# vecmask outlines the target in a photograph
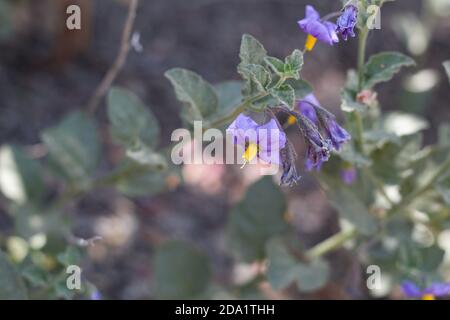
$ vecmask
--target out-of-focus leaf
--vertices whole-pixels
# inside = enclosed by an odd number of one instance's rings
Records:
[[[445,202],[450,206],[450,177],[446,177],[448,178],[442,180],[438,182],[436,186],[436,190],[437,190]]]
[[[41,176],[39,164],[30,158],[18,147],[10,145],[5,145],[0,148],[0,190],[5,196],[16,203],[21,204],[25,203],[29,201],[37,202],[42,198],[44,187],[44,183]]]
[[[108,117],[111,124],[111,132],[114,139],[126,147],[132,147],[141,142],[153,148],[157,145],[160,133],[160,130],[158,122],[152,113],[135,94],[128,90],[114,86],[109,92],[108,97]]]
[[[110,182],[122,193],[128,196],[134,197],[154,195],[168,190],[170,187],[169,181],[171,176],[176,180],[180,179],[176,172],[173,170],[160,170],[151,166],[141,165],[133,161],[125,160],[118,166],[113,176],[113,181]]]
[[[99,160],[100,154],[100,145],[97,130],[94,122],[91,118],[84,114],[79,112],[75,112],[64,118],[60,124],[52,128],[45,130],[42,134],[42,138],[48,148],[51,162],[59,173],[74,183],[80,186],[84,186],[90,180]]]
[[[218,98],[214,88],[199,75],[189,70],[179,68],[175,68],[166,72],[165,76],[169,79],[173,86],[178,100],[187,105],[189,109],[189,115],[187,119],[191,123],[196,120],[201,120],[210,116],[216,112],[218,107]]]
[[[442,124],[439,126],[438,135],[438,142],[440,146],[450,146],[450,124]]]
[[[359,232],[365,235],[371,235],[375,233],[377,229],[377,224],[375,219],[369,212],[367,207],[351,189],[341,183],[337,179],[327,176],[320,177],[325,183],[329,200],[332,205],[338,212],[341,218],[344,218],[355,226]]]
[[[268,244],[267,248],[268,262],[269,260],[267,275],[269,282],[275,290],[283,289],[295,281],[300,291],[305,292],[309,292],[317,290],[325,285],[329,276],[329,266],[325,261],[318,259],[308,263],[304,263],[297,261],[295,257],[289,252],[286,246],[280,238],[273,238]]]
[[[0,251],[0,300],[22,300],[27,299],[27,295],[25,287],[18,272],[5,255]]]
[[[270,92],[273,97],[277,99],[280,104],[284,105],[293,111],[295,99],[296,98],[294,89],[289,85],[285,84],[279,88],[275,89],[271,89]]]
[[[377,83],[389,81],[402,67],[415,65],[414,60],[400,53],[394,52],[383,52],[371,56],[369,60],[365,66],[364,73],[364,80],[365,78],[364,87],[367,88],[371,88]]]
[[[399,248],[399,262],[404,269],[412,271],[417,271],[422,274],[431,274],[435,272],[442,262],[444,257],[445,251],[436,245],[433,245],[429,247],[421,247],[417,244],[411,241],[409,242],[402,242]]]
[[[250,186],[244,199],[232,209],[228,226],[228,238],[231,248],[245,261],[252,261],[264,258],[266,242],[273,236],[280,234],[286,231],[288,226],[283,217],[286,209],[286,205],[283,195],[279,189],[272,181],[271,177],[267,176]]]
[[[126,155],[131,159],[135,161],[141,165],[146,165],[150,168],[154,168],[157,170],[163,170],[167,168],[167,162],[165,158],[162,154],[156,152],[144,145],[135,148],[126,150]]]
[[[449,79],[450,82],[450,61],[445,61],[443,64],[444,67],[447,75]]]
[[[65,251],[59,254],[58,253],[57,259],[61,264],[67,267],[67,266],[74,265],[79,265],[81,258],[81,254],[78,248],[72,246],[68,246]]]
[[[209,284],[211,271],[207,257],[196,249],[185,243],[177,241],[171,241],[160,246],[155,255],[153,264],[155,281],[155,292],[157,297],[163,299],[187,299],[198,298],[207,288]]]

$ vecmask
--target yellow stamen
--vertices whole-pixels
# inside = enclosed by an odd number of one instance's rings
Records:
[[[422,300],[436,300],[435,296],[431,294],[425,294],[422,296]]]
[[[287,123],[289,126],[294,124],[298,121],[297,120],[294,116],[290,115],[289,116],[287,120]]]
[[[253,143],[249,143],[242,157],[244,159],[244,163],[242,167],[241,167],[242,169],[245,165],[247,163],[253,160],[256,156],[258,152],[258,148],[257,144]]]
[[[305,49],[308,51],[311,51],[314,47],[317,41],[317,38],[309,34],[308,34],[305,45]]]

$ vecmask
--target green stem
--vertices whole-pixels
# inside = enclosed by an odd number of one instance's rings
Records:
[[[334,235],[321,242],[310,249],[306,253],[306,257],[311,260],[318,258],[324,255],[329,252],[334,250],[340,247],[349,240],[355,237],[358,231],[353,227],[350,228],[345,230],[342,230]]]
[[[358,41],[358,91],[361,91],[363,87],[364,79],[364,71],[365,61],[366,47],[367,39],[369,32],[367,26],[364,26],[360,31]]]

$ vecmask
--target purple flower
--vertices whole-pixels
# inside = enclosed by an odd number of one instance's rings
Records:
[[[244,114],[240,114],[231,125],[227,128],[226,132],[233,137],[234,144],[240,145],[245,150],[243,156],[244,164],[251,161],[256,157],[267,163],[271,163],[280,164],[280,150],[284,148],[286,144],[286,134],[278,128],[277,122],[273,119],[262,125],[257,124],[254,120]]]
[[[404,293],[407,297],[416,298],[420,298],[424,300],[433,300],[438,297],[446,296],[450,294],[450,283],[441,283],[437,282],[423,289],[421,289],[418,285],[411,281],[404,281],[401,286]]]
[[[349,185],[353,184],[357,177],[357,171],[355,167],[349,167],[341,170],[341,173],[340,171],[342,181],[346,184]]]
[[[308,36],[305,47],[308,51],[312,50],[317,40],[324,42],[330,45],[339,42],[338,35],[337,37],[336,30],[337,26],[333,23],[326,21],[322,21],[318,12],[314,8],[313,6],[307,5],[305,11],[305,18],[297,22],[299,26]]]
[[[298,108],[301,114],[302,114],[308,118],[312,122],[316,125],[318,125],[318,120],[314,105],[319,105],[319,103],[317,99],[313,93],[310,93],[301,100],[298,101]]]
[[[351,137],[349,133],[337,123],[334,117],[335,116],[331,117],[327,117],[324,122],[324,127],[328,137],[329,137],[335,150],[340,150],[341,146],[345,143],[351,139]]]
[[[352,5],[349,5],[344,8],[342,15],[337,19],[337,27],[336,31],[341,34],[343,39],[347,40],[348,36],[355,37],[354,28],[357,22],[357,16],[358,10],[356,6]]]

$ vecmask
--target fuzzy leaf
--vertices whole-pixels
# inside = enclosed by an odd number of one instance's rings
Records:
[[[303,55],[301,51],[297,49],[295,50],[294,50],[292,54],[285,58],[284,72],[285,74],[292,77],[297,80],[301,78],[300,77],[299,73],[302,68],[303,64]]]
[[[296,101],[303,98],[307,95],[311,93],[313,90],[310,84],[306,81],[302,80],[289,79],[287,80],[286,80],[285,84],[290,86],[294,89]]]
[[[189,116],[187,120],[191,122],[197,120],[201,120],[210,116],[216,112],[218,105],[218,98],[214,88],[199,75],[189,70],[179,68],[175,68],[166,72],[165,76],[169,79],[173,86],[178,100],[186,104],[189,108]]]
[[[378,54],[371,56],[369,60],[365,66],[364,73],[364,80],[365,78],[364,87],[367,88],[371,88],[375,85],[381,82],[385,82],[390,80],[402,67],[407,66],[411,66],[415,65],[414,60],[409,57],[397,52],[383,52]]]
[[[75,112],[64,118],[60,124],[52,128],[45,130],[42,134],[42,139],[49,149],[50,161],[54,166],[55,170],[71,181],[81,186],[88,182],[99,161],[100,155],[100,146],[99,139],[95,123],[91,118],[84,114],[79,112]]]
[[[283,61],[275,57],[269,57],[269,56],[264,59],[264,60],[266,63],[276,74],[281,75],[285,72],[285,65]]]
[[[288,226],[283,217],[286,207],[283,195],[277,186],[275,186],[270,176],[266,176],[251,186],[249,188],[244,199],[232,209],[228,226],[228,239],[231,247],[237,254],[242,259],[249,262],[264,258],[265,252],[265,246],[268,240],[273,236],[281,234],[287,230]]]
[[[279,88],[270,90],[271,95],[275,98],[282,104],[286,106],[293,111],[295,99],[296,98],[294,89],[289,85],[285,84],[286,85],[283,85]]]
[[[152,113],[135,94],[128,90],[114,86],[109,92],[108,97],[108,117],[111,124],[111,132],[116,141],[128,148],[142,142],[151,147],[157,147],[160,132],[160,128],[158,122]]]
[[[267,52],[261,43],[255,38],[251,35],[245,33],[242,37],[239,55],[241,62],[238,68],[251,64],[263,65]]]
[[[241,73],[245,79],[250,81],[257,86],[257,92],[265,92],[267,87],[271,82],[271,75],[263,66],[255,64],[248,64],[240,68]]]

